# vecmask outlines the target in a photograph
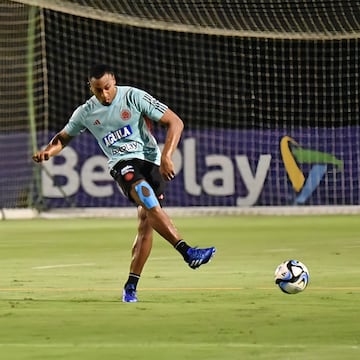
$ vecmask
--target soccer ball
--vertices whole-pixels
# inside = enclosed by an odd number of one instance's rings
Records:
[[[275,273],[275,282],[282,292],[289,294],[295,294],[303,291],[307,287],[309,280],[309,272],[307,268],[304,264],[299,261],[295,260],[287,260],[282,263],[276,268]]]

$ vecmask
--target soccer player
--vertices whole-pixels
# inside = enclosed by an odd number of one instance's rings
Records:
[[[93,96],[76,109],[63,129],[55,135],[44,149],[36,152],[32,157],[34,161],[40,163],[60,153],[63,148],[68,145],[72,138],[80,134],[87,128],[97,140],[100,147],[108,159],[108,163],[111,175],[119,185],[126,197],[138,207],[138,226],[136,238],[133,244],[129,275],[123,290],[122,302],[137,302],[137,284],[152,247],[154,230],[170,243],[183,257],[186,263],[193,269],[209,262],[216,251],[215,247],[203,248],[190,247],[182,238],[170,218],[161,206],[164,195],[165,181],[171,181],[175,176],[174,165],[172,161],[172,155],[178,145],[183,129],[183,121],[166,105],[157,100],[145,91],[129,86],[117,86],[114,70],[107,65],[97,64],[89,70],[88,78],[89,86]],[[159,122],[167,128],[164,147],[161,153],[153,134],[150,130],[150,121]]]

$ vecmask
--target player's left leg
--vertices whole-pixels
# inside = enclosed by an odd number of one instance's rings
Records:
[[[141,205],[146,213],[147,220],[151,227],[178,250],[188,264],[193,270],[200,266],[209,262],[213,256],[216,250],[214,247],[206,248],[196,248],[198,247],[191,248],[181,237],[171,219],[161,206],[151,186],[145,180],[140,180],[134,183],[130,192],[131,197],[140,205]]]

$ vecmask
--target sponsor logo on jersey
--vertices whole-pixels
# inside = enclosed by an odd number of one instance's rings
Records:
[[[111,146],[118,141],[131,135],[132,134],[132,130],[129,124],[127,126],[120,128],[112,132],[111,132],[104,137],[103,136],[103,141],[106,146],[109,147]]]
[[[130,142],[122,145],[113,149],[112,150],[112,154],[115,155],[121,153],[126,153],[134,151],[138,149],[138,143],[136,142]]]

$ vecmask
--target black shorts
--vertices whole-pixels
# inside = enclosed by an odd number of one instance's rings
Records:
[[[124,194],[130,201],[134,202],[130,195],[131,185],[139,180],[143,180],[147,181],[152,188],[159,201],[160,205],[161,205],[164,198],[165,184],[166,184],[159,171],[159,166],[150,162],[144,160],[138,159],[132,159],[130,160],[120,161],[111,169],[110,173],[120,187]]]

